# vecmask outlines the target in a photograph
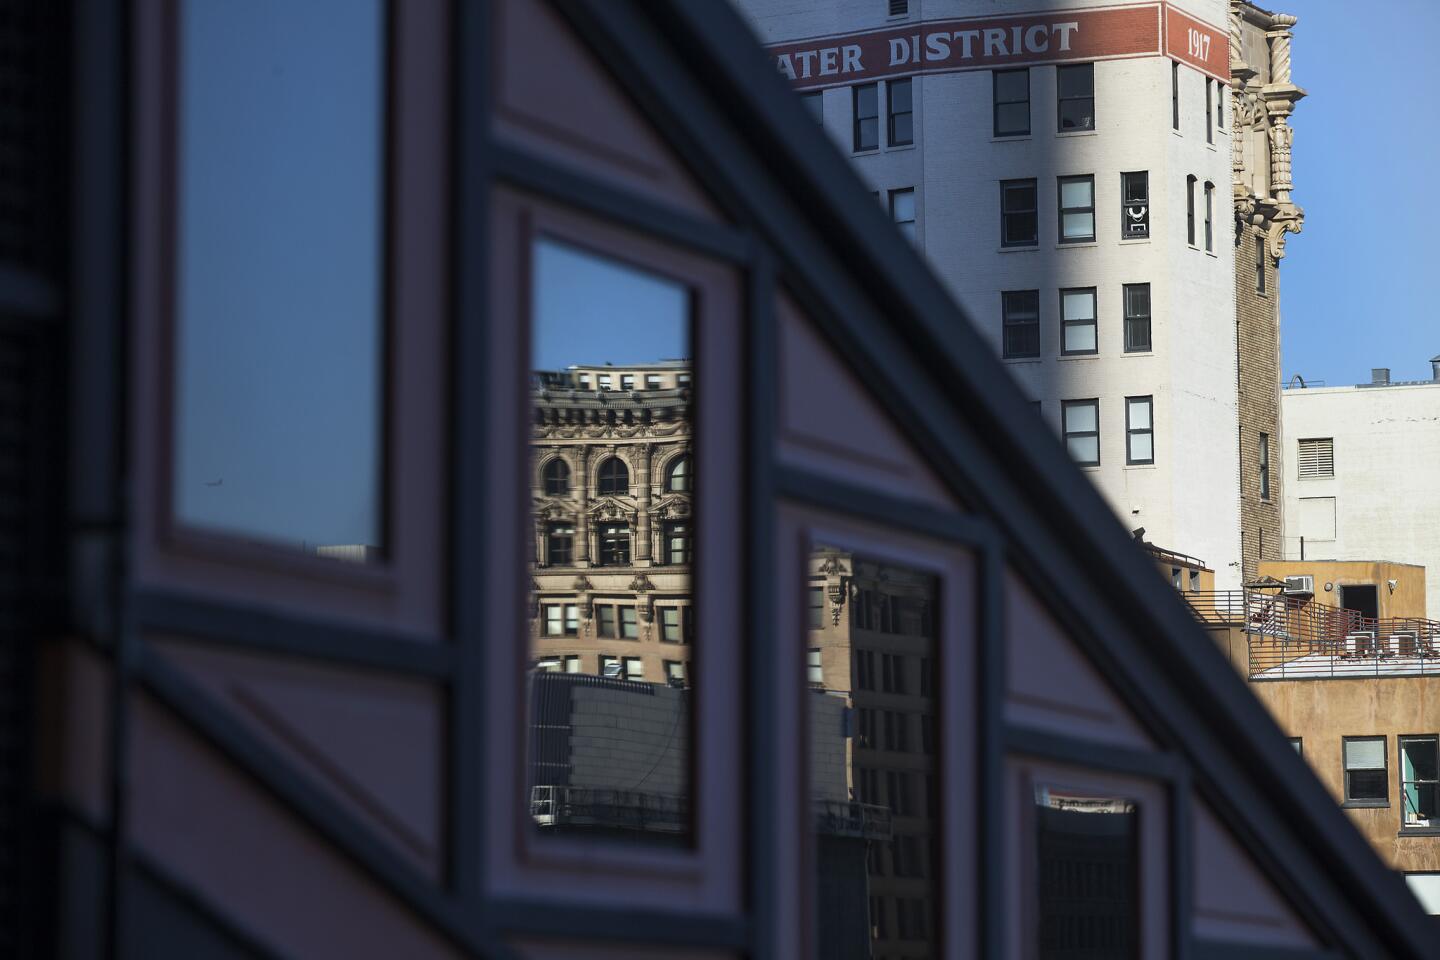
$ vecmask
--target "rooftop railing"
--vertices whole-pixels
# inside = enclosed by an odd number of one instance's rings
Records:
[[[1331,606],[1306,597],[1253,590],[1181,592],[1200,622],[1243,629],[1247,637],[1249,678],[1253,681],[1297,679],[1330,679],[1433,675],[1440,676],[1440,622],[1414,618],[1366,618],[1355,611]]]

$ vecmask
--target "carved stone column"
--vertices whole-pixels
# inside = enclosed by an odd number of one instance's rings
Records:
[[[588,448],[582,444],[574,448],[572,468],[574,495],[577,502],[577,511],[575,521],[574,562],[577,567],[586,567],[590,565],[588,502],[589,495]]]
[[[635,560],[648,562],[651,558],[651,462],[654,445],[647,443],[642,443],[634,446],[636,461],[637,503],[636,527],[634,535]]]

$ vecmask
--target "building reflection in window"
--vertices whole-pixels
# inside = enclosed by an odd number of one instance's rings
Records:
[[[815,829],[814,843],[818,957],[866,960],[873,956],[933,957],[939,955],[935,910],[938,877],[936,855],[940,838],[936,718],[937,678],[936,581],[932,575],[822,546],[810,555],[807,591],[806,680],[809,686],[809,774]]]
[[[556,240],[542,239],[534,247],[530,480],[534,542],[531,549],[529,795],[531,817],[545,834],[683,845],[690,841],[691,650],[695,637],[691,574],[693,498],[689,334],[691,294],[666,278]]]
[[[382,544],[384,134],[386,75],[385,13],[379,0],[320,0],[304,3],[258,0],[245,3],[186,2],[179,5],[174,372],[173,518],[182,525],[357,563],[378,558]]]
[[[1077,960],[1095,958],[1130,960],[1139,956],[1138,904],[1139,810],[1134,800],[1094,795],[1054,786],[1035,786],[1036,872],[1038,907],[1038,956],[1043,960]]]

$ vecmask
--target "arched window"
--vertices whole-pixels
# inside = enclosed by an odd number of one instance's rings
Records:
[[[603,495],[622,495],[627,493],[629,484],[627,466],[617,457],[611,457],[601,464],[598,471],[598,494]]]
[[[665,484],[665,490],[669,492],[687,492],[691,490],[690,459],[688,455],[679,457],[673,462],[668,471]]]
[[[565,462],[557,457],[546,463],[543,474],[544,494],[551,496],[562,496],[568,494],[570,469]]]

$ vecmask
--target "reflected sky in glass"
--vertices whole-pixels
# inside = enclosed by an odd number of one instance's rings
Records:
[[[311,549],[319,545],[380,544],[382,242],[384,63],[383,17],[379,0],[247,0],[243,3],[192,0],[181,7],[180,54],[176,389],[174,509],[181,523]]]
[[[680,284],[551,240],[542,239],[534,246],[534,319],[532,368],[539,370],[560,370],[572,364],[612,363],[618,366],[683,358],[688,355],[689,324],[680,321],[688,317],[688,290]]]

